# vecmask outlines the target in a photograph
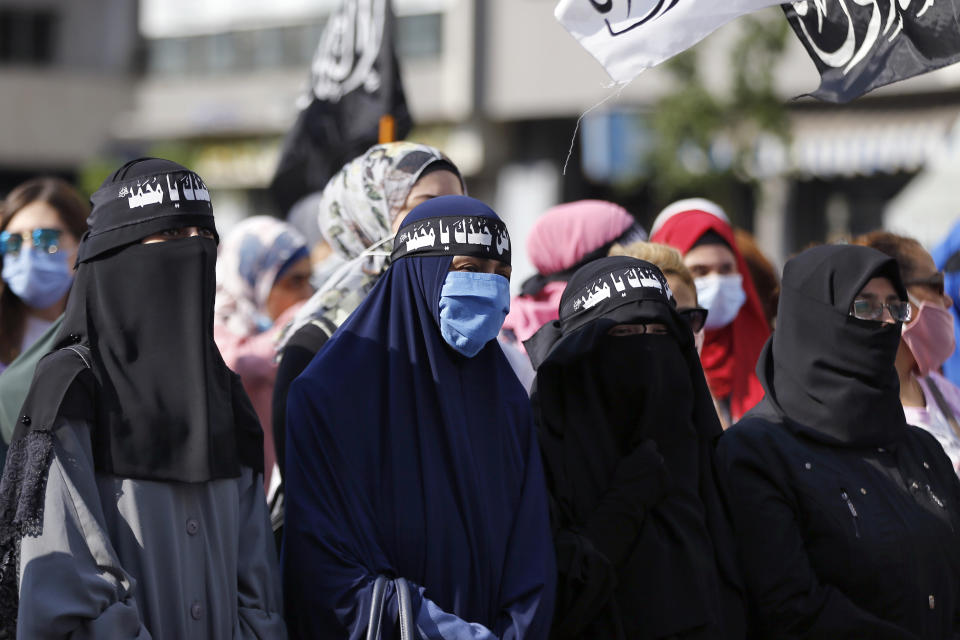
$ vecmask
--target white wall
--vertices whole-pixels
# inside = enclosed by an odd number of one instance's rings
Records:
[[[0,120],[3,124],[3,134],[0,138],[0,165],[22,169],[69,169],[86,160],[99,150],[108,136],[118,114],[130,108],[133,84],[130,74],[139,38],[136,24],[137,4],[128,0],[33,0],[28,3],[0,0],[0,8],[4,6],[51,10],[57,15],[56,40],[53,65],[45,67],[0,65]]]
[[[519,293],[520,285],[529,277],[535,274],[536,270],[529,260],[526,248],[526,238],[535,220],[548,209],[558,203],[560,194],[560,174],[558,166],[546,161],[531,163],[517,163],[504,166],[498,173],[496,196],[492,206],[506,223],[513,241],[512,252],[512,269],[511,288],[514,293]]]

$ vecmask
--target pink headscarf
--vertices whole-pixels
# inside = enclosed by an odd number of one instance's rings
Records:
[[[646,234],[624,208],[614,203],[598,200],[583,200],[554,206],[536,220],[527,238],[527,250],[529,258],[540,274],[524,284],[524,292],[511,301],[511,308],[502,329],[513,332],[519,342],[529,339],[543,324],[558,319],[559,300],[574,269],[584,262],[604,256],[615,241],[628,242],[646,240]]]

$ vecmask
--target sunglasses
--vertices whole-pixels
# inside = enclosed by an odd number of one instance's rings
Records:
[[[917,285],[927,286],[941,296],[944,296],[944,276],[943,272],[938,272],[926,278],[909,280],[904,282],[906,287]]]
[[[850,315],[861,320],[878,321],[882,318],[884,308],[888,310],[892,318],[897,322],[909,322],[912,316],[912,311],[910,305],[907,301],[898,301],[885,303],[881,303],[874,300],[858,299],[854,301]]]
[[[59,249],[59,243],[62,231],[58,229],[38,228],[22,233],[12,233],[8,231],[0,232],[0,256],[15,256],[19,254],[25,241],[31,241],[34,249],[51,254],[56,253]]]
[[[678,311],[690,327],[693,333],[696,333],[703,329],[708,314],[708,310],[700,307],[693,307]]]

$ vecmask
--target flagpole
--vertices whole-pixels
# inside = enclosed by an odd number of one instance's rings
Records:
[[[385,114],[379,118],[379,131],[378,140],[380,144],[384,144],[396,141],[396,119],[390,114]]]

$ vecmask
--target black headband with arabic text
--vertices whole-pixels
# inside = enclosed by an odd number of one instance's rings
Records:
[[[652,265],[646,266],[639,265],[613,270],[599,275],[577,291],[565,296],[560,305],[559,314],[561,321],[566,324],[578,316],[598,317],[623,304],[637,300],[657,300],[668,303],[673,301],[673,294],[666,279],[658,269]]]
[[[88,220],[89,230],[84,237],[78,253],[78,262],[83,262],[99,255],[105,251],[137,241],[146,236],[166,229],[185,226],[201,226],[215,231],[212,206],[209,191],[200,176],[191,171],[169,171],[138,177],[105,185],[91,196],[92,211]]]
[[[391,260],[412,256],[455,256],[460,255],[497,260],[506,264],[511,264],[511,248],[509,234],[505,224],[497,219],[480,216],[444,216],[418,220],[402,227],[395,240]]]

